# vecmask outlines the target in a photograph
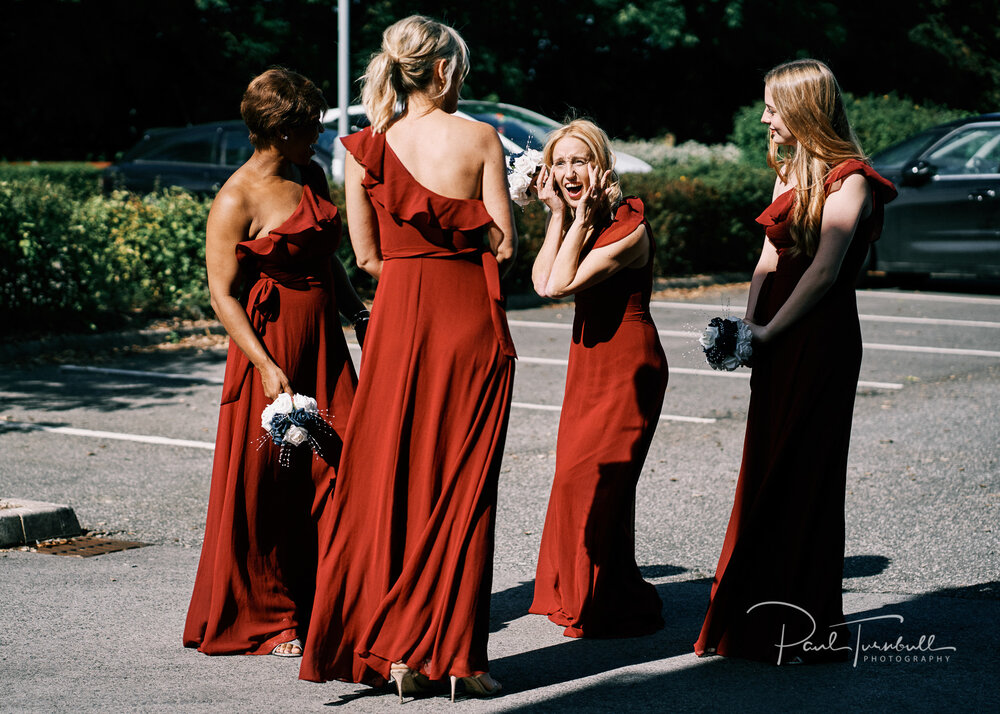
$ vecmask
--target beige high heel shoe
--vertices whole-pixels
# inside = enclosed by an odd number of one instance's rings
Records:
[[[390,677],[396,684],[399,695],[399,700],[402,704],[404,695],[412,697],[430,692],[431,688],[430,680],[424,675],[417,671],[411,669],[406,665],[400,662],[390,664]]]
[[[457,677],[453,675],[450,677],[451,689],[451,702],[455,701],[456,686],[458,681],[461,680],[466,694],[471,697],[482,698],[487,698],[497,695],[502,689],[501,683],[493,678],[492,678],[488,672],[468,677]]]

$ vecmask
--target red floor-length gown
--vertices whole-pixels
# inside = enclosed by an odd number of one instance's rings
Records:
[[[874,198],[871,214],[858,225],[835,283],[811,310],[768,345],[755,347],[743,458],[731,516],[711,592],[710,606],[694,651],[699,655],[718,654],[778,663],[791,660],[814,661],[845,658],[850,644],[844,621],[841,589],[845,534],[845,483],[854,402],[862,356],[861,335],[854,287],[871,242],[881,234],[885,203],[896,196],[894,187],[863,162],[849,159],[833,169],[824,183],[828,193],[852,172],[866,176]],[[803,254],[792,255],[789,216],[795,200],[794,188],[780,195],[757,220],[778,252],[778,265],[762,284],[753,318],[757,324],[767,325],[788,298],[812,260]],[[809,636],[813,619],[816,627],[808,645],[790,646]]]
[[[336,435],[323,438],[323,459],[304,446],[295,449],[289,467],[278,466],[279,449],[265,435],[259,419],[269,399],[264,395],[260,375],[234,341],[230,341],[218,428],[205,536],[183,637],[184,644],[208,654],[267,654],[277,645],[304,633],[312,603],[316,562],[316,527],[312,515],[331,488],[357,381],[338,314],[330,262],[340,239],[341,223],[336,207],[306,184],[295,212],[269,235],[239,243],[236,249],[241,268],[252,280],[247,303],[248,314],[270,356],[285,373],[294,392],[314,397]],[[317,166],[309,171],[313,182],[326,180]]]
[[[513,385],[514,355],[501,298],[497,260],[485,246],[485,228],[493,222],[482,201],[447,198],[420,186],[386,143],[385,134],[366,129],[343,140],[349,152],[365,168],[363,183],[377,214],[380,246],[384,262],[373,305],[360,371],[358,391],[348,428],[337,486],[326,507],[333,516],[322,523],[316,599],[299,677],[313,681],[336,679],[377,684],[387,680],[391,663],[400,661],[434,679],[487,672],[487,646],[497,485]]]
[[[642,579],[634,555],[634,519],[636,487],[658,421],[668,378],[668,367],[649,308],[652,283],[653,241],[640,199],[628,198],[618,207],[613,221],[600,232],[592,247],[603,247],[629,236],[642,224],[650,240],[650,259],[644,267],[624,270],[576,294],[573,334],[557,444],[556,469],[540,548],[531,613],[542,614],[565,628],[564,634],[573,637],[620,637],[647,634],[662,628],[661,601],[654,587]]]

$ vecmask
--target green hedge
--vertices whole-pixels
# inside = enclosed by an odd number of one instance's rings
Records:
[[[845,92],[844,96],[849,119],[865,152],[871,155],[900,141],[924,129],[969,115],[969,112],[932,104],[921,105],[894,93],[857,97]],[[738,109],[734,116],[733,131],[728,140],[741,149],[744,161],[753,166],[764,167],[767,148],[767,128],[760,120],[764,105],[762,101]]]
[[[141,197],[119,192],[109,196],[75,197],[73,188],[45,179],[0,180],[0,310],[5,316],[5,326],[13,330],[79,329],[88,330],[119,325],[136,316],[176,315],[195,318],[204,315],[208,304],[204,273],[204,229],[209,203],[177,190]]]
[[[95,164],[86,162],[30,163],[0,163],[0,181],[47,180],[62,187],[74,198],[80,199],[90,196],[98,195],[101,191],[100,174],[103,164]]]
[[[211,315],[204,265],[204,229],[210,202],[177,189],[141,196],[118,191],[107,197],[82,190],[78,180],[61,183],[47,176],[24,176],[0,181],[0,310],[5,316],[3,331],[18,332],[59,329],[93,330],[123,325],[134,319],[161,316],[199,317]],[[760,245],[760,230],[753,220],[768,202],[773,174],[738,164],[704,165],[688,176],[678,167],[623,178],[623,190],[642,198],[657,242],[655,265],[658,275],[750,270]],[[515,266],[506,279],[508,292],[531,291],[530,267],[544,236],[546,213],[537,202],[523,210],[514,208],[521,248]],[[375,284],[357,268],[346,232],[338,254],[359,291],[370,293]],[[333,201],[343,210],[343,190],[332,186]]]

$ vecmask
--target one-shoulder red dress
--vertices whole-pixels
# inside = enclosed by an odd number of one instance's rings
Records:
[[[858,224],[835,283],[810,311],[768,345],[754,347],[750,400],[743,456],[732,513],[713,584],[708,612],[694,650],[700,655],[717,654],[778,663],[845,659],[850,638],[844,623],[841,588],[845,538],[845,484],[854,403],[862,356],[862,341],[854,287],[871,243],[880,236],[885,204],[897,195],[893,185],[860,160],[847,160],[833,169],[824,182],[828,193],[850,174],[865,175],[874,198],[870,215]],[[758,324],[767,325],[792,293],[812,259],[804,254],[793,255],[789,216],[795,200],[794,188],[777,197],[758,219],[778,253],[777,267],[762,283],[753,320]]]
[[[667,362],[649,308],[652,284],[653,238],[639,198],[627,198],[620,204],[613,219],[586,250],[614,244],[644,225],[650,244],[650,260],[641,268],[620,270],[605,280],[576,294],[573,333],[557,443],[556,468],[539,554],[531,613],[547,615],[552,621],[566,628],[563,634],[573,637],[621,637],[647,634],[662,628],[661,601],[654,587],[642,578],[634,556],[636,486],[658,422],[668,378]]]
[[[387,680],[391,663],[400,661],[434,679],[488,672],[487,648],[498,479],[512,393],[515,357],[503,306],[497,261],[486,245],[485,229],[493,222],[482,201],[447,198],[419,185],[387,144],[385,134],[365,129],[342,140],[364,170],[363,184],[377,213],[380,249],[384,260],[362,356],[358,390],[348,427],[337,485],[325,508],[333,515],[322,523],[316,598],[299,677],[312,681],[339,679],[378,685]]]
[[[316,526],[311,514],[331,489],[357,381],[339,318],[330,263],[340,239],[341,220],[336,207],[306,184],[294,214],[268,235],[238,244],[236,251],[242,272],[251,280],[246,312],[269,354],[286,374],[295,393],[314,396],[336,435],[324,438],[322,459],[303,446],[294,450],[289,466],[279,466],[279,451],[261,429],[261,413],[270,401],[263,392],[260,375],[234,341],[230,341],[217,434],[205,537],[183,636],[184,644],[208,654],[268,654],[276,645],[304,634],[313,594],[316,559]],[[317,165],[309,170],[312,182],[326,180]]]

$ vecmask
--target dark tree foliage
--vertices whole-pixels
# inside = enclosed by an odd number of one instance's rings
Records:
[[[734,110],[761,97],[763,72],[781,61],[810,55],[830,63],[845,89],[856,95],[889,93],[975,111],[1000,110],[1000,0],[576,0],[460,2],[453,0],[351,0],[352,78],[360,76],[386,25],[411,13],[425,13],[455,26],[469,42],[474,63],[463,95],[520,104],[560,119],[573,114],[593,117],[617,137],[675,134],[680,140],[721,141],[731,130]],[[249,78],[275,63],[303,72],[321,86],[332,105],[336,101],[337,0],[0,0],[0,35],[5,69],[0,84],[5,130],[0,133],[0,157],[13,160],[108,158],[127,148],[148,128],[238,117],[239,100]]]

